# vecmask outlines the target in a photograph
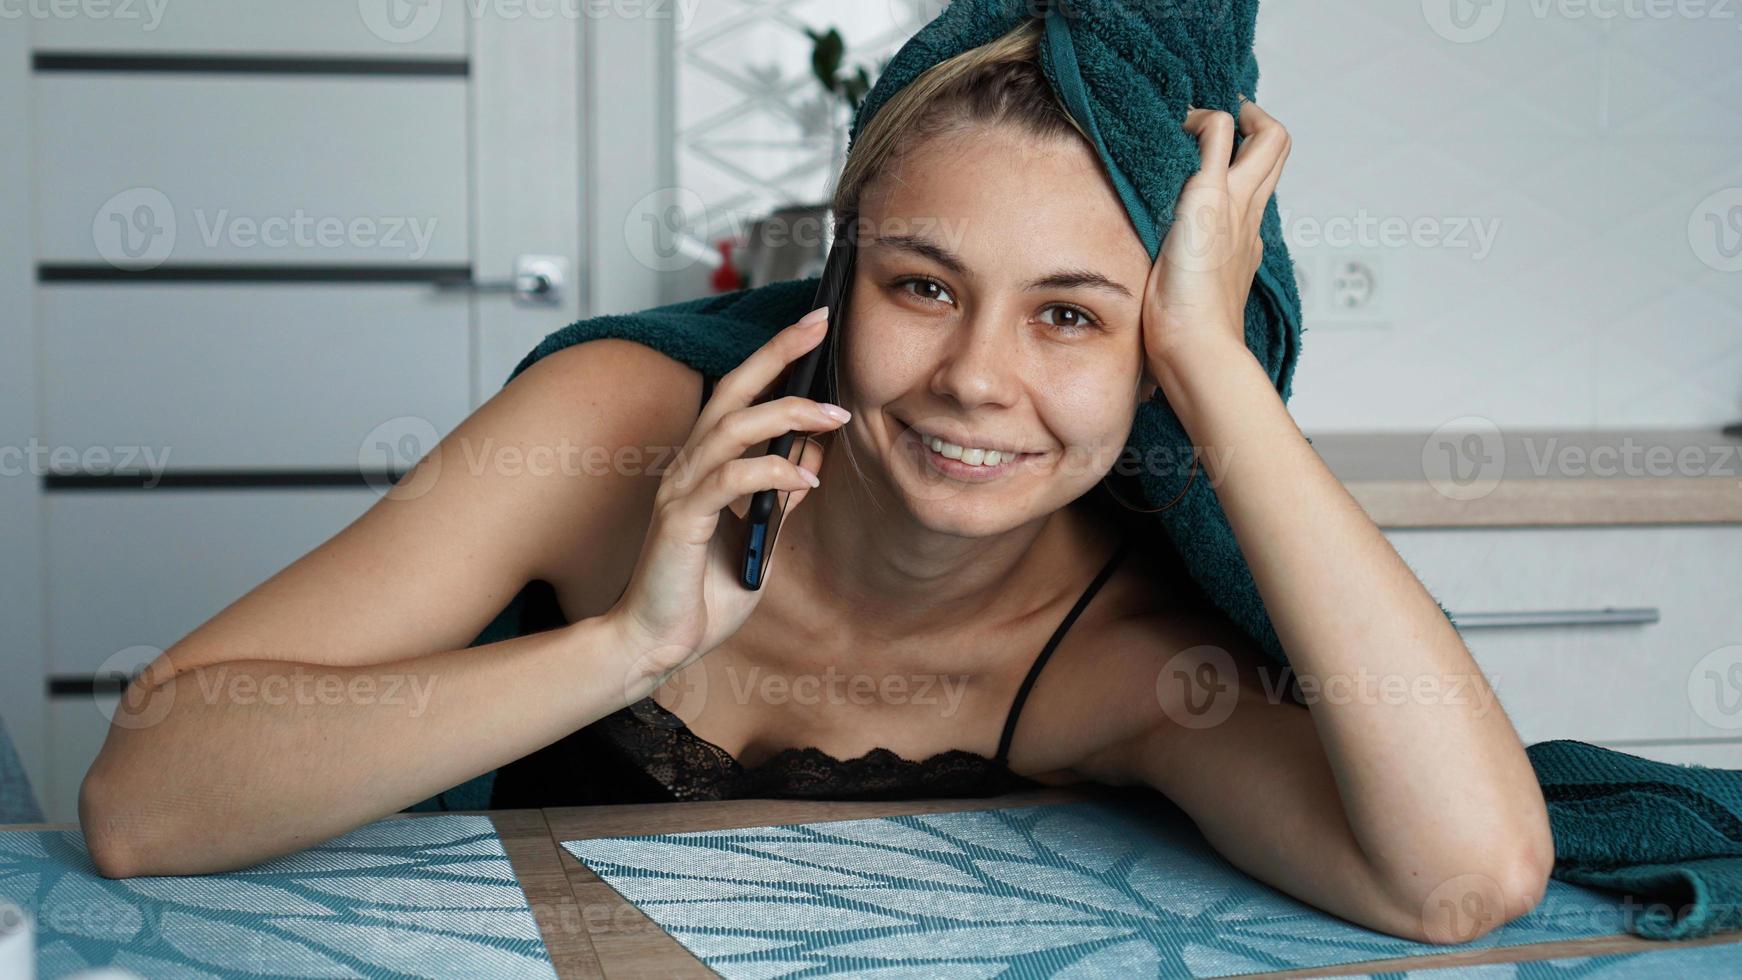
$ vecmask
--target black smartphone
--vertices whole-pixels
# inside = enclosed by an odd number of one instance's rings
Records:
[[[856,235],[849,230],[838,234],[830,250],[821,278],[813,309],[826,306],[829,310],[825,339],[793,364],[780,397],[795,395],[816,398],[817,371],[843,325],[856,257]],[[746,514],[748,529],[741,567],[741,581],[745,588],[757,591],[763,582],[772,559],[784,510],[784,492],[770,489],[754,493]],[[802,449],[798,432],[790,431],[770,442],[766,454],[780,454],[797,463]]]

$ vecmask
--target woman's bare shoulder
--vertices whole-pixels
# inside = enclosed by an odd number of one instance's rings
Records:
[[[566,619],[573,620],[608,610],[634,570],[659,482],[691,435],[699,412],[702,372],[650,346],[623,338],[600,338],[555,351],[529,366],[513,383],[530,378],[544,409],[568,417],[571,439],[561,455],[577,507],[586,507],[589,533],[587,542],[573,541],[555,528],[537,577],[553,584]]]
[[[1131,530],[1099,514],[1089,514],[1079,531],[1085,546],[1110,555],[1124,539],[1130,542],[1125,558],[1063,638],[1030,695],[1012,758],[1029,770],[1052,773],[1072,781],[1088,778],[1079,767],[1103,748],[1123,740],[1162,717],[1166,665],[1174,655],[1202,644],[1225,646],[1238,640],[1236,628],[1205,602],[1174,552],[1157,550],[1169,546],[1163,533],[1131,539]],[[1013,757],[1025,747],[1032,755]]]

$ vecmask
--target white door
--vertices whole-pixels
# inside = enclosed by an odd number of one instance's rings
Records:
[[[520,5],[398,0],[140,0],[126,4],[25,5],[0,28],[0,299],[0,650],[7,678],[0,708],[51,820],[74,820],[77,785],[102,739],[119,678],[360,515],[384,487],[503,383],[512,367],[543,335],[584,314],[582,64],[585,18],[534,18]]]

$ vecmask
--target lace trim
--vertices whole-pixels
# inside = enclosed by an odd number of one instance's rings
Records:
[[[613,742],[680,800],[714,800],[748,797],[781,797],[855,799],[898,798],[929,795],[986,796],[1042,785],[1010,770],[1005,764],[968,750],[952,749],[921,760],[910,760],[880,746],[858,757],[843,760],[814,747],[784,748],[754,766],[744,766],[721,747],[695,734],[677,717],[649,696],[602,720]]]

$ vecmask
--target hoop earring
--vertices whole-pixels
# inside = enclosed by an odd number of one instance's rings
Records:
[[[1104,475],[1101,484],[1108,494],[1120,505],[1128,510],[1139,513],[1158,513],[1171,508],[1180,502],[1195,480],[1199,467],[1199,458],[1198,449],[1194,447],[1191,473],[1186,484],[1174,500],[1159,508],[1146,508],[1134,507],[1114,491]]]

